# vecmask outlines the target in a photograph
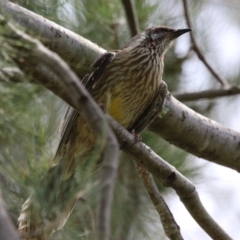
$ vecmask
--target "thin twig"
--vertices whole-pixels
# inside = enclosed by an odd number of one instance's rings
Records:
[[[170,210],[164,200],[160,194],[152,176],[152,174],[147,171],[143,166],[138,163],[135,162],[136,167],[138,171],[139,175],[143,182],[146,190],[150,198],[153,203],[155,208],[157,211],[159,215],[166,235],[169,239],[174,240],[183,240],[183,237],[181,236],[180,229],[173,216]]]
[[[193,49],[196,53],[199,58],[204,64],[216,79],[222,86],[227,87],[229,86],[229,84],[226,79],[225,79],[218,74],[208,62],[206,59],[198,46],[194,36],[193,32],[190,32],[190,36],[192,44],[192,47]],[[187,0],[182,0],[183,3],[185,16],[188,27],[192,29],[192,26],[189,13],[187,4]]]
[[[139,23],[136,11],[136,9],[132,1],[133,0],[122,0],[122,3],[124,7],[128,23],[131,34],[131,38],[132,37],[138,34],[140,31]]]
[[[90,95],[85,89],[76,75],[62,59],[56,54],[52,52],[45,47],[38,41],[32,38],[23,32],[17,29],[13,24],[7,23],[2,18],[2,26],[7,27],[13,31],[18,36],[18,40],[25,41],[19,49],[17,44],[15,47],[13,40],[12,46],[21,57],[21,62],[31,62],[31,64],[37,66],[39,62],[43,63],[56,74],[57,78],[62,80],[59,83],[65,90],[74,107],[89,124],[102,144],[103,154],[104,160],[102,170],[102,180],[101,185],[102,189],[101,196],[101,204],[99,216],[99,221],[98,235],[100,240],[108,240],[110,236],[110,231],[111,201],[112,203],[114,185],[117,171],[118,161],[118,143],[113,133],[107,124],[103,114],[98,105],[94,101]],[[18,58],[15,59],[17,62]]]
[[[6,210],[5,204],[2,196],[1,189],[0,192],[0,240],[19,240],[19,235],[18,237],[17,231],[11,221]]]
[[[240,93],[240,86],[232,86],[230,87],[223,88],[217,89],[207,90],[199,92],[184,93],[180,93],[176,92],[175,94],[173,91],[172,95],[177,99],[181,101],[192,101],[202,99],[211,99],[219,97],[230,96],[235,95]]]
[[[121,149],[126,153],[132,157],[136,162],[140,164],[150,172],[161,181],[164,186],[170,187],[174,189],[185,206],[194,219],[202,228],[212,239],[223,240],[231,240],[227,233],[220,227],[208,213],[202,204],[199,197],[194,185],[172,166],[167,162],[160,157],[148,147],[144,144],[140,142],[136,143],[135,137],[125,129],[113,119],[109,117],[108,120],[110,125],[114,131],[122,147]]]

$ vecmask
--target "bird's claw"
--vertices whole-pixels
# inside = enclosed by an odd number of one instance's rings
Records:
[[[132,133],[135,139],[135,143],[137,143],[141,141],[142,139],[140,135],[136,133],[135,134],[135,129],[133,129],[130,131],[131,135]]]
[[[100,103],[98,104],[101,109],[105,115],[106,112],[106,109],[103,103]]]

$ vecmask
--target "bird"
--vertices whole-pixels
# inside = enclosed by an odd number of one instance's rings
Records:
[[[82,80],[82,82],[96,102],[103,106],[105,112],[111,116],[126,129],[136,135],[139,135],[156,117],[160,112],[167,94],[167,86],[162,79],[164,64],[164,56],[166,52],[171,46],[176,38],[192,30],[188,28],[182,29],[175,29],[163,26],[153,26],[133,37],[122,49],[114,51],[107,51],[94,62],[89,72]],[[23,205],[19,218],[19,232],[23,239],[28,240],[45,240],[49,238],[53,232],[63,227],[72,211],[77,200],[77,196],[76,192],[80,191],[75,175],[77,166],[82,162],[89,160],[96,144],[96,137],[88,124],[74,108],[69,107],[65,115],[61,133],[61,137],[53,162],[52,166],[31,195]]]

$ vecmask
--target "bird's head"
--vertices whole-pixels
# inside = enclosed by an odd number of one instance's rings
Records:
[[[141,47],[141,49],[152,49],[157,50],[155,51],[161,55],[162,55],[166,52],[176,38],[177,38],[183,34],[193,30],[188,28],[184,29],[176,29],[178,30],[171,28],[162,26],[158,26],[156,27],[152,27],[141,33],[132,38],[126,47],[133,48],[137,48]]]

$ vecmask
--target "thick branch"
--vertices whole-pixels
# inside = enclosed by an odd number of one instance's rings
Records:
[[[136,167],[138,171],[139,175],[143,182],[146,190],[147,191],[150,198],[154,205],[154,206],[158,213],[160,217],[164,230],[165,233],[168,238],[172,240],[183,240],[183,237],[181,236],[180,229],[175,220],[170,210],[164,200],[160,194],[152,176],[144,167],[137,163],[136,162]]]
[[[218,225],[211,217],[207,212],[201,202],[193,184],[180,173],[173,167],[168,163],[161,158],[148,147],[144,144],[140,142],[136,144],[135,137],[117,123],[116,121],[109,117],[109,123],[116,135],[122,147],[122,150],[132,157],[137,163],[141,165],[145,168],[161,181],[164,186],[168,186],[174,189],[189,212],[195,220],[206,232],[211,238],[219,240],[229,240],[231,239]]]
[[[122,4],[123,4],[127,19],[129,27],[131,34],[132,37],[136,35],[140,32],[140,29],[137,15],[135,7],[132,0],[122,0]]]
[[[1,190],[0,193],[0,240],[19,240],[19,237],[16,230],[13,225],[10,219],[6,210],[4,200],[3,201]]]
[[[190,34],[192,45],[193,50],[194,50],[199,58],[204,64],[216,79],[217,81],[221,83],[222,86],[224,86],[228,87],[229,85],[227,81],[216,72],[206,59],[198,46],[194,36],[194,33],[192,32],[190,32]],[[182,0],[183,3],[185,16],[188,27],[192,29],[192,26],[188,9],[187,4],[187,0]]]
[[[192,101],[202,99],[211,99],[219,97],[235,95],[240,93],[240,86],[231,86],[233,87],[229,87],[218,89],[207,90],[199,92],[185,93],[172,93],[173,96],[180,101]]]
[[[165,114],[160,115],[149,127],[149,129],[171,143],[199,157],[204,158],[221,165],[229,167],[238,171],[240,171],[240,133],[225,127],[216,122],[205,117],[193,111],[183,104],[179,102],[173,97],[170,94],[166,99],[164,107],[166,108]]]

